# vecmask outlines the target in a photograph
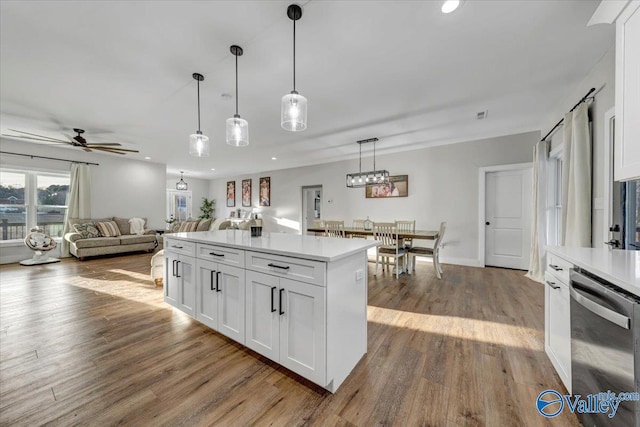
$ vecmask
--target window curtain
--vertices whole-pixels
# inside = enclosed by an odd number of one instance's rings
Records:
[[[533,153],[534,164],[533,173],[533,203],[531,237],[531,245],[529,269],[525,276],[531,279],[542,283],[544,280],[544,270],[547,223],[546,216],[547,194],[546,196],[547,164],[548,149],[549,145],[547,141],[541,141],[534,146]]]
[[[582,103],[572,112],[566,114],[564,120],[564,153],[566,166],[563,171],[563,213],[562,217],[563,245],[578,247],[591,247],[591,193],[592,189],[591,172],[592,168],[591,143],[588,114],[588,107],[586,103]]]
[[[88,165],[84,164],[78,164],[74,163],[71,165],[70,188],[68,195],[67,204],[68,208],[65,217],[65,223],[63,235],[73,231],[69,223],[69,218],[91,218],[91,213],[90,170]],[[61,248],[61,257],[70,257],[69,247],[69,243],[63,238]]]

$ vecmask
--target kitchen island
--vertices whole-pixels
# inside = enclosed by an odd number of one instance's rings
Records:
[[[164,275],[164,300],[202,323],[332,392],[336,391],[367,350],[367,249],[378,245],[375,241],[360,239],[344,239],[265,232],[261,237],[251,237],[250,231],[224,230],[173,234],[165,236]]]

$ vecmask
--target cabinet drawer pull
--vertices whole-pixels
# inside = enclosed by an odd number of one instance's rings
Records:
[[[172,248],[181,249],[183,249],[183,246],[172,245]]]
[[[550,266],[553,270],[558,271],[563,271],[563,268],[561,268],[557,265],[551,264],[549,264],[549,268]]]
[[[281,288],[279,292],[279,314],[282,315],[285,313],[282,309],[282,305],[284,288]]]
[[[272,313],[277,311],[275,307],[274,306],[274,290],[278,289],[275,286],[271,288],[271,311]]]
[[[271,267],[277,268],[285,270],[289,270],[290,268],[290,266],[281,266],[276,264],[270,263],[269,262],[268,266]]]
[[[182,277],[179,274],[179,265],[181,261],[176,261],[176,277]]]
[[[220,254],[213,252],[209,252],[209,256],[210,255],[218,257],[222,257],[226,256],[224,254]]]
[[[216,270],[211,270],[211,282],[210,280],[211,286],[211,291],[214,291],[214,275],[216,272]]]
[[[560,289],[560,286],[555,284],[555,282],[547,281],[546,282],[549,286],[555,290]]]
[[[221,288],[219,286],[219,277],[221,273],[222,272],[218,271],[216,273],[216,292],[221,292]]]

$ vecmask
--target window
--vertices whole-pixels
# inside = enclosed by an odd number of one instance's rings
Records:
[[[547,243],[553,246],[562,245],[562,184],[563,154],[562,149],[551,151],[549,159],[547,170],[548,177],[547,182]]]
[[[17,170],[1,170],[0,175],[0,241],[15,240],[22,240],[32,227],[38,226],[42,228],[45,233],[55,237],[62,237],[67,206],[67,197],[70,181],[69,174],[62,174]]]

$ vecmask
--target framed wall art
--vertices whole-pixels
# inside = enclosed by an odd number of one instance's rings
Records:
[[[252,191],[252,180],[250,179],[246,179],[242,180],[242,206],[245,207],[251,207]]]
[[[365,194],[366,198],[379,198],[402,197],[408,197],[408,175],[398,175],[396,176],[389,176],[389,184],[370,184],[365,187]]]
[[[227,187],[226,206],[229,207],[235,207],[235,181],[228,181],[227,183]]]
[[[260,177],[259,180],[259,206],[270,206],[270,177]]]

